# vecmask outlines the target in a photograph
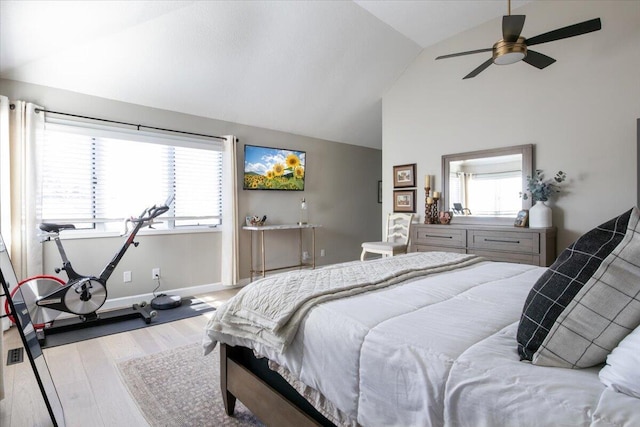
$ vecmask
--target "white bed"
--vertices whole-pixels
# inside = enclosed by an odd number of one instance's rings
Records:
[[[599,426],[640,425],[640,400],[608,390],[598,379],[598,368],[577,370],[536,366],[521,361],[516,349],[516,330],[528,292],[546,268],[510,263],[482,262],[448,271],[431,274],[360,294],[313,305],[302,319],[291,343],[281,352],[264,342],[256,342],[244,334],[222,333],[214,318],[207,329],[204,346],[209,352],[217,342],[250,348],[265,358],[334,424],[373,426]],[[427,256],[423,254],[408,254],[398,258]]]

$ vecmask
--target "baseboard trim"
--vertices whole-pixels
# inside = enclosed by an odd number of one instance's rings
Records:
[[[164,293],[165,294],[174,295],[182,297],[198,295],[213,292],[231,289],[246,286],[243,279],[239,283],[233,286],[224,285],[221,283],[217,283],[194,286],[169,290],[162,290],[156,291],[156,294]],[[115,298],[106,300],[100,310],[108,310],[126,307],[143,302],[143,301],[149,303],[154,296],[153,293],[146,293],[123,297]]]

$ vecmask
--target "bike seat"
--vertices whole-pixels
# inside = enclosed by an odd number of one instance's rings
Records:
[[[68,229],[76,229],[75,225],[71,224],[63,224],[45,223],[41,223],[39,226],[40,230],[47,232],[50,232],[57,233],[61,230]]]

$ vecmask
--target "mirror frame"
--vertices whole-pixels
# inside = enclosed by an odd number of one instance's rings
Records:
[[[0,295],[4,295],[7,300],[9,311],[6,315],[12,317],[20,336],[26,354],[28,358],[47,410],[54,427],[65,427],[66,423],[62,404],[34,328],[27,304],[23,295],[14,269],[2,236],[0,235],[0,273]],[[20,396],[15,395],[16,390],[14,387],[14,400],[18,400]],[[10,293],[13,286],[13,295]]]
[[[522,191],[526,190],[526,180],[527,176],[532,176],[533,172],[533,144],[525,144],[527,145],[514,146],[445,155],[442,156],[442,184],[443,182],[442,194],[443,210],[449,210],[449,184],[450,162],[488,157],[493,157],[518,154],[522,154]],[[510,225],[513,225],[516,218],[491,216],[484,217],[462,216],[457,215],[452,217],[451,223],[460,224]],[[522,210],[531,208],[531,198],[526,199],[522,199]]]

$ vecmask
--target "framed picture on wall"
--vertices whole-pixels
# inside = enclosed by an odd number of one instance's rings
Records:
[[[416,190],[414,189],[412,190],[395,190],[393,196],[394,197],[393,204],[394,212],[405,212],[416,213],[415,197],[416,199]]]
[[[244,171],[243,190],[270,190],[293,191],[304,191],[305,187],[306,167],[306,151],[248,145],[244,145]]]
[[[399,165],[393,167],[393,176],[394,188],[412,187],[416,187],[416,164],[409,164],[405,165]]]

